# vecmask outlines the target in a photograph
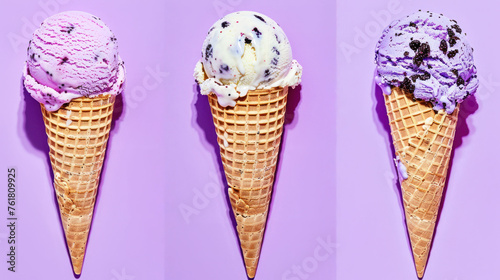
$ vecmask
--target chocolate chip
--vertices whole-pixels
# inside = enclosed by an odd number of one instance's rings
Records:
[[[450,51],[447,56],[449,57],[447,58],[453,58],[458,52],[458,50],[452,50],[454,51]]]
[[[227,21],[223,21],[225,22],[221,22],[223,23],[221,24],[222,28],[225,28],[229,26],[231,24]]]
[[[281,42],[281,41],[278,36],[279,35],[275,34],[276,41],[277,41],[279,45]]]
[[[404,54],[405,57],[408,57],[409,56],[409,52],[407,51],[405,51]]]
[[[410,77],[413,82],[416,82],[417,79],[421,77],[420,76],[416,74],[414,75],[413,75]]]
[[[205,57],[208,61],[208,58],[211,58],[213,54],[213,48],[211,44],[207,45],[205,52]]]
[[[454,75],[458,77],[459,76],[458,71],[457,69],[451,69],[451,71]]]
[[[74,29],[75,27],[73,25],[69,25],[71,26],[63,27],[64,28],[59,31],[70,34]]]
[[[261,35],[263,34],[255,27],[252,31],[256,33],[257,38],[260,38],[260,34]]]
[[[421,44],[421,42],[417,40],[412,40],[414,41],[411,41],[409,45],[410,47],[413,51],[417,51],[418,47],[419,48]]]
[[[225,72],[229,71],[229,66],[226,64],[222,64],[219,69],[220,73],[223,74],[221,73]]]
[[[462,77],[459,77],[457,80],[457,86],[464,85],[464,81]]]
[[[266,22],[262,17],[258,15],[254,15],[256,18],[264,22],[265,24]]]
[[[268,77],[270,74],[270,70],[268,69],[267,68],[264,72],[264,77]]]
[[[410,22],[409,26],[413,27],[417,27],[415,23],[411,22]]]
[[[277,65],[278,63],[278,57],[277,59],[276,57],[272,59],[271,64],[273,65]]]
[[[251,44],[252,40],[247,38],[245,38],[245,44]]]
[[[278,55],[280,55],[280,54],[279,50],[275,47],[273,47],[272,50],[274,52]]]
[[[395,36],[397,37],[403,35],[403,33],[396,33]]]
[[[58,64],[61,65],[67,62],[68,61],[68,57],[64,57],[60,63]]]
[[[445,54],[446,54],[448,49],[447,42],[445,40],[441,40],[440,46],[439,49]]]

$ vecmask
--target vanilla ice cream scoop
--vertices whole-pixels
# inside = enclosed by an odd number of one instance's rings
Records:
[[[292,52],[290,44],[284,32],[276,22],[268,17],[259,13],[247,11],[242,11],[227,15],[215,23],[209,31],[203,45],[202,57],[196,66],[194,75],[201,88],[201,93],[206,95],[211,92],[215,93],[221,106],[234,106],[238,97],[245,96],[248,90],[265,89],[276,87],[296,86],[301,82],[302,67],[297,61],[292,59]]]

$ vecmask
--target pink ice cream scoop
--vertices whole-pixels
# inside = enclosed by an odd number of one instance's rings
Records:
[[[48,111],[56,111],[64,104],[77,97],[94,97],[107,94],[116,95],[120,93],[124,83],[125,75],[124,65],[118,53],[117,39],[109,28],[97,17],[84,12],[70,11],[57,14],[46,19],[35,32],[28,48],[28,57],[24,73],[24,84],[31,96],[44,105]]]

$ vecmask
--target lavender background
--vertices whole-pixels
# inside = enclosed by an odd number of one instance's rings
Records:
[[[2,132],[0,166],[6,171],[9,166],[16,166],[18,174],[18,273],[9,273],[3,260],[7,250],[5,226],[0,227],[0,279],[69,279],[73,277],[52,187],[50,166],[48,162],[46,138],[38,105],[21,87],[21,73],[26,54],[25,49],[33,31],[46,16],[65,10],[83,10],[101,17],[115,32],[127,70],[127,86],[120,103],[111,135],[96,208],[81,279],[129,280],[140,279],[245,279],[245,270],[226,195],[226,187],[215,142],[215,133],[206,97],[198,94],[192,75],[207,31],[216,20],[227,13],[239,10],[255,10],[268,15],[280,23],[291,41],[295,57],[305,68],[302,86],[291,92],[277,178],[261,260],[257,275],[258,279],[296,279],[295,269],[310,279],[333,279],[335,275],[335,248],[323,249],[322,244],[335,242],[334,165],[335,144],[334,107],[335,52],[321,52],[323,48],[333,49],[335,37],[334,4],[324,1],[312,1],[307,4],[313,8],[304,10],[302,1],[254,1],[232,0],[198,1],[141,1],[140,5],[129,1],[101,1],[47,0],[23,2],[1,0],[0,29],[1,83],[5,90],[4,104],[13,104],[0,111]],[[0,197],[0,219],[5,222],[6,195]],[[191,216],[182,215],[181,208],[194,210]],[[310,31],[321,26],[321,37]],[[18,45],[11,43],[12,35],[21,40]],[[316,104],[329,104],[321,111]]]
[[[167,183],[165,172],[167,167],[165,142],[168,134],[165,121],[165,114],[161,106],[167,102],[167,78],[151,76],[148,69],[169,70],[165,68],[167,37],[154,35],[165,34],[166,20],[165,16],[166,2],[160,1],[135,3],[130,1],[126,8],[122,7],[122,1],[86,1],[64,0],[22,1],[2,0],[0,11],[1,80],[4,106],[0,112],[2,133],[0,163],[2,178],[0,197],[0,279],[74,279],[52,186],[51,171],[47,153],[48,149],[39,104],[24,91],[21,82],[22,69],[26,56],[27,45],[33,31],[46,16],[65,10],[83,10],[101,17],[111,28],[118,39],[120,54],[126,63],[127,73],[127,85],[123,96],[118,100],[114,123],[111,133],[92,226],[82,273],[80,279],[116,280],[163,279],[165,262],[165,190]],[[17,168],[17,269],[17,273],[7,271],[6,257],[7,251],[6,205],[7,195],[7,168],[12,166]],[[19,44],[11,43],[11,38],[18,38]],[[143,84],[145,79],[148,83],[147,89]]]
[[[303,1],[264,1],[222,0],[218,1],[184,1],[169,5],[166,15],[169,22],[167,29],[168,39],[175,43],[169,44],[166,63],[172,68],[168,100],[166,104],[167,120],[177,120],[168,125],[169,133],[167,158],[175,161],[170,164],[167,172],[169,184],[167,191],[167,226],[166,279],[246,279],[245,270],[238,242],[237,234],[231,220],[233,215],[227,198],[227,187],[220,162],[215,133],[207,97],[199,95],[192,75],[196,63],[201,56],[202,45],[207,32],[214,22],[227,13],[240,10],[252,10],[260,12],[272,18],[281,25],[291,43],[294,57],[304,68],[302,85],[289,93],[285,128],[268,221],[256,279],[296,279],[301,276],[313,280],[335,279],[335,247],[329,253],[322,248],[318,239],[335,241],[335,203],[334,174],[335,132],[334,120],[335,102],[334,88],[335,82],[334,48],[335,36],[335,2],[311,0],[305,6]],[[302,271],[300,276],[293,273],[294,266]],[[317,247],[321,249],[319,259],[314,257]]]
[[[494,121],[500,117],[493,104],[499,101],[500,75],[495,66],[500,62],[496,47],[500,40],[490,33],[496,28],[490,24],[496,17],[497,4],[492,0],[479,0],[466,7],[450,0],[436,1],[395,0],[309,1],[220,0],[200,1],[143,1],[139,2],[55,0],[28,1],[0,0],[0,82],[4,88],[4,107],[1,111],[0,166],[5,174],[8,167],[16,166],[18,175],[18,273],[9,273],[3,260],[6,253],[6,191],[0,193],[0,279],[72,279],[72,272],[52,188],[45,135],[38,104],[23,91],[20,78],[27,44],[33,30],[44,17],[64,10],[83,10],[100,16],[116,34],[127,69],[127,87],[120,102],[110,140],[85,262],[81,279],[127,280],[138,279],[245,279],[245,272],[226,194],[226,189],[207,100],[198,94],[192,75],[206,33],[215,20],[227,13],[239,10],[254,10],[266,14],[280,23],[291,41],[295,58],[305,67],[302,86],[291,92],[275,188],[257,279],[343,279],[416,279],[394,170],[390,140],[381,93],[373,83],[375,43],[388,22],[418,9],[431,9],[457,19],[473,46],[481,85],[476,97],[463,104],[445,201],[425,277],[429,280],[493,279],[500,259],[500,228],[496,220],[500,213],[497,201],[500,192],[492,175],[500,160]],[[324,250],[321,243],[330,239],[335,245],[331,251]],[[19,45],[10,42],[14,37],[19,39]]]
[[[417,279],[403,218],[404,214],[397,185],[390,136],[382,93],[373,83],[374,65],[374,49],[382,30],[390,22],[383,19],[396,19],[419,9],[442,13],[458,21],[475,50],[474,57],[480,78],[480,86],[475,99],[469,99],[461,106],[460,119],[445,199],[424,280],[449,280],[496,279],[499,260],[500,236],[498,199],[500,192],[494,176],[499,163],[500,148],[498,144],[497,121],[500,115],[496,105],[499,101],[500,75],[497,66],[500,61],[497,48],[500,38],[492,33],[496,27],[491,25],[497,17],[498,2],[482,0],[472,2],[456,1],[416,1],[382,0],[371,1],[353,0],[337,2],[337,105],[337,178],[337,241],[339,245],[337,257],[337,279],[347,280],[368,279]]]

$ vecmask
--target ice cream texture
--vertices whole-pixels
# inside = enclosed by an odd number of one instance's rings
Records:
[[[414,98],[431,102],[435,111],[443,109],[450,115],[455,109],[457,104],[463,102],[465,98],[475,93],[478,87],[477,71],[473,59],[473,50],[467,40],[465,33],[455,20],[451,20],[443,15],[430,12],[419,11],[406,17],[391,23],[384,31],[376,47],[375,61],[377,65],[377,74],[375,78],[376,83],[380,86],[385,94],[391,94],[391,87],[399,87],[413,94]]]
[[[235,106],[237,99],[246,95],[248,90],[265,89],[290,86],[294,87],[301,82],[302,68],[300,64],[292,58],[292,50],[287,37],[282,29],[274,20],[260,13],[247,11],[241,11],[227,15],[215,23],[210,29],[203,45],[200,61],[196,65],[194,76],[200,86],[202,94],[207,95],[212,92],[217,95],[219,104],[224,107],[229,106]]]
[[[46,19],[34,33],[28,48],[28,57],[24,71],[24,84],[29,93],[49,111],[56,111],[63,105],[78,97],[95,97],[101,95],[116,95],[121,92],[125,78],[125,70],[124,65],[118,53],[117,40],[112,31],[97,17],[84,12],[74,11],[69,11],[57,14]]]

